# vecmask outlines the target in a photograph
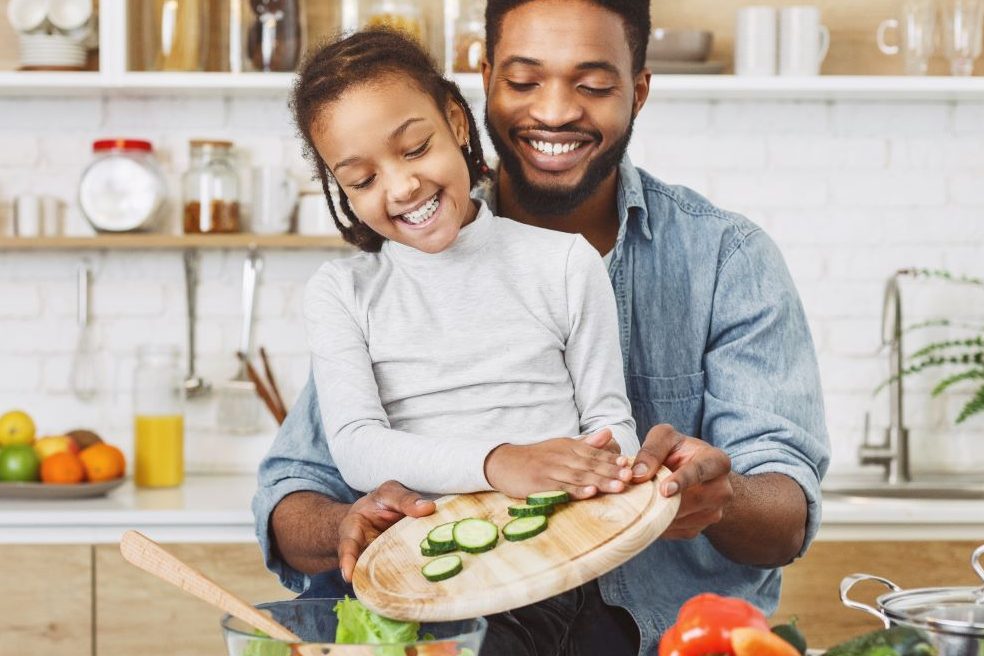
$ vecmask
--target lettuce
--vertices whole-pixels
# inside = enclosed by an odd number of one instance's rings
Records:
[[[335,644],[369,644],[392,645],[394,647],[377,650],[380,656],[403,656],[404,652],[402,645],[411,644],[418,641],[420,624],[416,622],[403,622],[386,618],[371,612],[358,600],[347,597],[338,602],[334,608],[338,621],[335,638]]]

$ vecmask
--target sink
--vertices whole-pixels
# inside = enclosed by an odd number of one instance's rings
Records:
[[[901,499],[914,500],[984,500],[984,486],[949,486],[914,483],[895,485],[890,485],[882,483],[862,486],[832,486],[823,488],[824,494],[828,496],[860,498]]]

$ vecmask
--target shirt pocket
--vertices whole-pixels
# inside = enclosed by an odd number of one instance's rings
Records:
[[[628,395],[637,424],[637,431],[642,441],[651,427],[657,424],[670,424],[678,431],[690,436],[699,437],[703,407],[703,397],[705,386],[703,370],[695,373],[668,377],[656,377],[629,373],[628,381]]]

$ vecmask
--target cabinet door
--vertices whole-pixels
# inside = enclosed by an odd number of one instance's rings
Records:
[[[980,580],[971,568],[970,557],[979,542],[950,541],[876,542],[824,542],[814,542],[805,557],[785,569],[780,606],[772,621],[776,623],[787,621],[793,616],[798,617],[798,625],[804,633],[811,648],[827,648],[847,639],[883,627],[878,619],[864,612],[843,607],[839,598],[839,584],[844,577],[854,573],[865,573],[889,579],[904,589],[945,586],[980,586]],[[851,590],[851,598],[872,605],[876,597],[889,591],[882,584],[864,581]]]
[[[67,656],[92,656],[92,548],[87,545],[0,545],[0,656],[22,656],[26,654],[63,654]]]
[[[143,656],[213,656],[226,652],[219,622],[222,613],[194,597],[146,573],[123,560],[116,545],[100,545],[95,548],[96,596],[95,655],[136,654]],[[180,544],[164,546],[173,554],[239,596],[254,603],[292,598],[294,594],[282,587],[274,575],[265,570],[258,546],[250,544]]]

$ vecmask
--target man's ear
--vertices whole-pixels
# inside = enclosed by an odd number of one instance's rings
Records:
[[[481,64],[481,73],[483,81],[483,88],[487,99],[488,97],[492,72],[492,65],[484,55]]]
[[[455,99],[449,98],[445,112],[448,123],[456,140],[461,147],[469,141],[470,128],[466,111]]]
[[[637,116],[647,101],[649,93],[651,74],[648,68],[644,67],[634,78],[633,91],[633,116]]]

